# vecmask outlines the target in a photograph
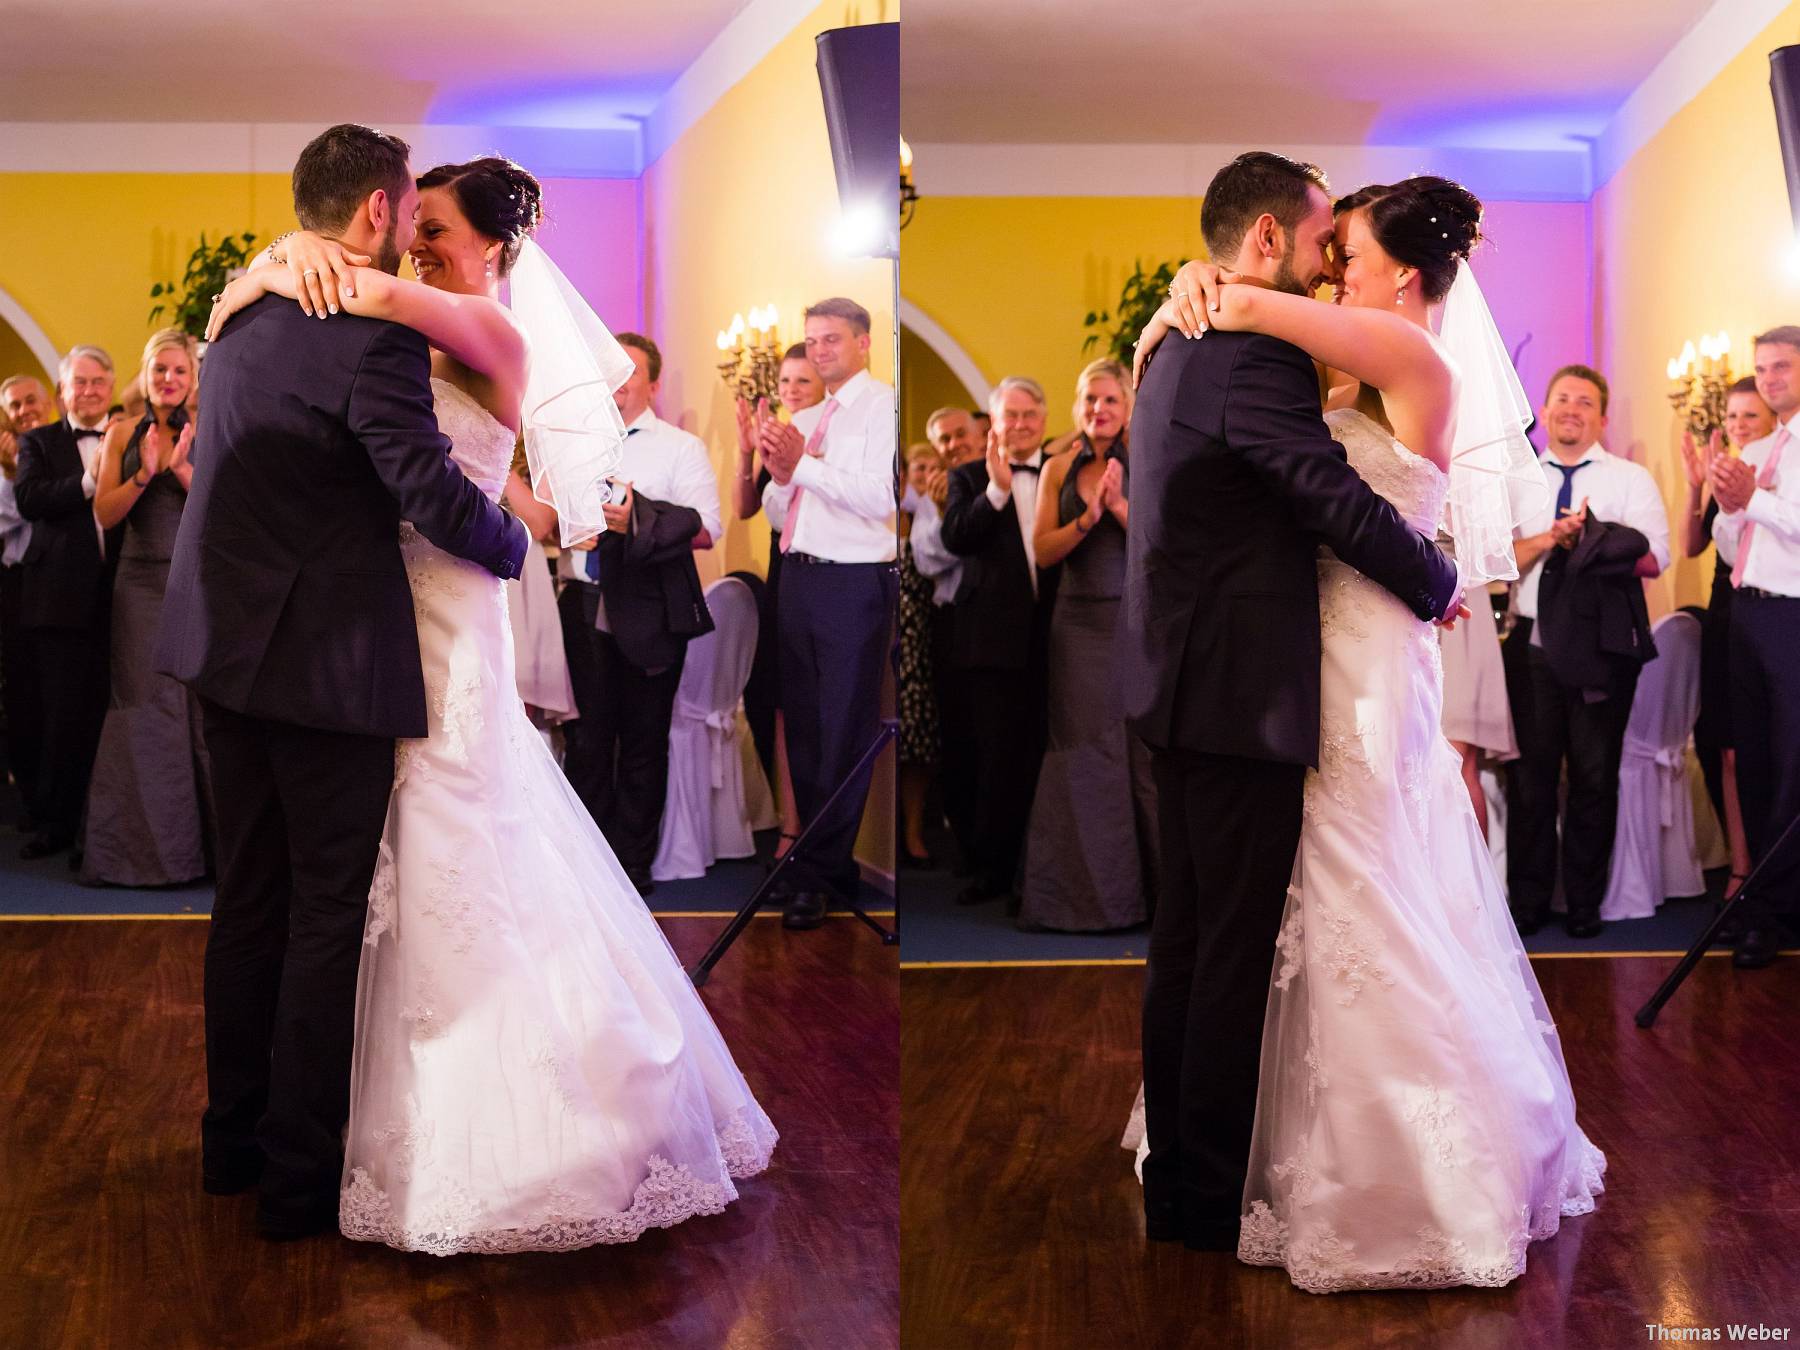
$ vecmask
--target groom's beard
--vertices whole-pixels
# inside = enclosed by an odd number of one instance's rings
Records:
[[[397,247],[397,224],[392,222],[376,246],[373,263],[376,268],[390,275],[397,275],[400,263],[400,253]]]
[[[1271,283],[1274,289],[1293,295],[1306,296],[1312,294],[1312,289],[1298,276],[1293,267],[1293,259],[1291,251],[1281,261],[1276,274]]]

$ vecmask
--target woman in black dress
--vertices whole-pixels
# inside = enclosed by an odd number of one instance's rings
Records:
[[[152,653],[173,547],[193,474],[189,457],[195,430],[187,406],[198,384],[195,341],[181,329],[167,328],[154,334],[145,348],[141,378],[147,404],[140,420],[115,423],[105,440],[94,499],[95,520],[107,531],[123,523],[113,600],[110,658],[111,696],[90,781],[80,876],[85,883],[148,886],[192,881],[205,875],[213,810],[197,702],[184,686],[153,670]]]
[[[1114,635],[1125,578],[1129,498],[1128,426],[1132,399],[1130,375],[1114,361],[1091,363],[1078,378],[1075,411],[1078,436],[1069,450],[1047,461],[1040,479],[1034,545],[1039,568],[1063,565],[1050,628],[1048,743],[1037,782],[1027,842],[1020,927],[1097,932],[1140,924],[1148,917],[1155,852],[1155,797],[1147,749],[1125,729],[1115,672]]]
[[[1713,584],[1702,627],[1700,714],[1695,727],[1696,749],[1706,776],[1710,796],[1724,823],[1731,856],[1731,873],[1724,897],[1734,896],[1750,870],[1749,849],[1738,798],[1730,710],[1731,687],[1728,663],[1733,566],[1722,557],[1716,557]],[[1741,451],[1749,443],[1774,433],[1776,418],[1757,392],[1753,376],[1736,381],[1728,392],[1723,438],[1717,431],[1703,453],[1684,432],[1682,450],[1689,486],[1683,533],[1686,556],[1697,557],[1710,544],[1718,507],[1705,488],[1708,465],[1713,454]]]

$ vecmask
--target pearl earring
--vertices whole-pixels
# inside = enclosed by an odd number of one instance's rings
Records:
[[[1397,307],[1404,303],[1405,293],[1405,286],[1403,285],[1397,292],[1395,303]]]

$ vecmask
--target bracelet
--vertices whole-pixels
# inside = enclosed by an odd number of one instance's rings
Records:
[[[285,265],[286,257],[277,252],[278,246],[294,235],[296,231],[288,231],[276,237],[268,246],[266,250],[271,262],[278,265]]]

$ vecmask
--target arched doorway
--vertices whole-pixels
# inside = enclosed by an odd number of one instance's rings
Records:
[[[978,367],[942,327],[916,305],[902,298],[900,304],[901,387],[900,406],[903,445],[925,439],[925,419],[937,408],[951,406],[974,408],[985,407],[990,386]]]
[[[47,388],[52,384],[59,357],[54,345],[25,309],[4,290],[0,288],[0,381],[16,374],[29,374],[44,380]]]

